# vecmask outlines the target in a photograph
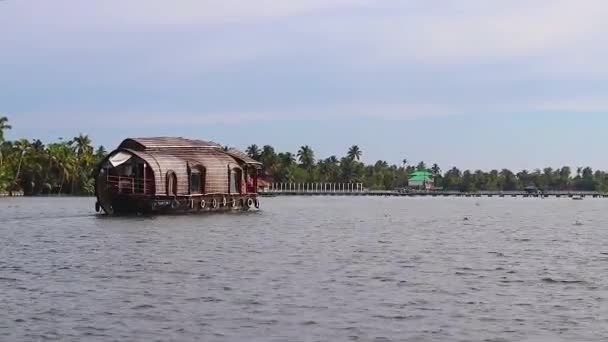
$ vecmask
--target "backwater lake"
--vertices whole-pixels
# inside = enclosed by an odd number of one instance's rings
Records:
[[[445,341],[608,341],[608,199],[478,198],[287,197],[261,198],[261,211],[248,213],[116,218],[97,215],[94,211],[95,198],[0,198],[0,341]]]

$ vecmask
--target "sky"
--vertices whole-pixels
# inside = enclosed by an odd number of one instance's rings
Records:
[[[568,165],[608,169],[607,139],[608,123],[608,3],[604,0],[259,0],[115,0],[93,1],[69,0],[0,0],[0,114],[8,117],[13,127],[7,138],[39,138],[46,142],[83,133],[91,135],[94,143],[112,148],[129,136],[180,136],[212,140],[242,149],[251,144],[271,144],[278,150],[296,152],[301,145],[310,145],[319,158],[343,154],[355,143],[363,149],[363,161],[372,163],[377,160],[437,163],[445,170],[453,166],[475,169],[508,168],[516,170]]]

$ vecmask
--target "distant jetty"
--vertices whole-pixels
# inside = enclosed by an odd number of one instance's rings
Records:
[[[543,198],[553,197],[554,198],[575,198],[577,199],[589,197],[594,198],[608,198],[608,193],[592,191],[537,191],[533,192],[527,191],[488,191],[468,192],[437,190],[414,190],[410,189],[390,190],[371,190],[365,189],[361,183],[306,183],[302,184],[286,183],[275,183],[259,191],[260,196],[268,197],[281,196],[375,196],[398,197],[500,197]]]

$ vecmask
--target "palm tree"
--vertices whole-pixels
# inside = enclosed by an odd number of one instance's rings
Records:
[[[402,161],[403,167],[405,169],[408,162],[408,161],[405,157]]]
[[[436,163],[432,165],[431,170],[434,175],[439,175],[441,171],[440,167]]]
[[[107,151],[103,145],[100,145],[97,149],[95,153],[95,157],[97,161],[98,162],[99,162],[107,155]]]
[[[280,153],[278,154],[278,158],[280,162],[283,166],[288,167],[292,165],[295,160],[295,156],[290,152],[286,152],[284,153]]]
[[[248,155],[250,157],[255,160],[259,160],[260,156],[261,153],[259,147],[255,144],[253,144],[248,147],[247,146],[246,152]]]
[[[76,153],[79,158],[83,156],[84,154],[88,153],[92,153],[93,149],[91,145],[91,140],[88,135],[79,134],[78,136],[73,139],[74,147],[74,149]]]
[[[8,124],[8,118],[4,116],[0,117],[0,142],[4,141],[4,131],[12,129],[12,126]]]
[[[333,155],[329,157],[324,161],[327,163],[334,165],[338,165],[339,163],[339,161],[335,155]]]
[[[360,160],[360,158],[362,154],[362,152],[358,145],[354,145],[350,147],[348,153],[347,152],[347,157],[352,160]]]
[[[48,153],[51,165],[57,172],[60,177],[60,181],[58,191],[59,195],[63,190],[63,186],[67,181],[71,180],[75,173],[77,162],[72,150],[71,144],[65,142],[61,142],[48,145]]]
[[[261,162],[267,167],[268,167],[272,166],[275,162],[277,157],[275,150],[272,146],[268,145],[263,146],[263,147],[259,157]]]
[[[13,183],[16,187],[19,183],[20,175],[24,157],[30,148],[31,146],[30,142],[26,139],[21,139],[17,141],[13,144],[15,151],[19,157],[19,159],[17,168],[13,181]]]
[[[298,157],[300,162],[304,168],[305,169],[309,171],[314,167],[315,160],[314,157],[314,153],[312,149],[307,145],[301,147],[297,154]]]

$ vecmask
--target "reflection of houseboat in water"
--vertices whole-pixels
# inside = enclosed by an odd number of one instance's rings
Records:
[[[109,214],[216,211],[245,210],[259,207],[257,192],[258,172],[262,165],[236,149],[226,150],[216,143],[180,138],[135,138],[124,140],[116,150],[112,152],[102,161],[97,170],[95,190],[97,198],[96,209]]]

